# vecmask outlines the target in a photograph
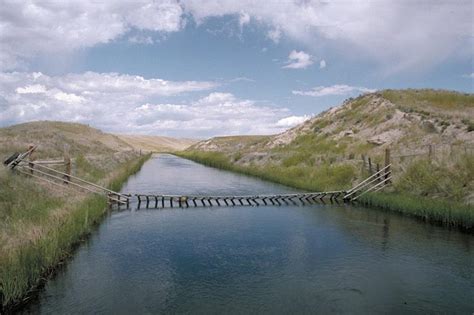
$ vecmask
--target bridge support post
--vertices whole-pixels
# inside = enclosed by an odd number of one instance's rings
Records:
[[[136,195],[138,199],[138,203],[137,208],[140,209],[141,203],[141,196],[137,194]]]

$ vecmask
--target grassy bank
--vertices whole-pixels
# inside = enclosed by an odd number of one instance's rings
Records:
[[[460,156],[451,166],[440,164],[431,164],[426,161],[418,161],[410,166],[405,173],[396,180],[393,193],[381,193],[364,195],[361,201],[364,205],[376,208],[398,212],[407,215],[421,218],[427,221],[436,222],[459,227],[470,231],[474,230],[474,207],[464,203],[462,199],[466,192],[472,189],[474,173],[472,166],[473,155]],[[242,166],[234,164],[224,154],[217,152],[184,151],[177,154],[177,155],[209,166],[241,173],[293,187],[310,191],[321,191],[335,189],[348,189],[354,176],[354,169],[349,165],[323,165],[317,168],[313,167],[276,165],[268,165],[263,167],[251,166]]]
[[[378,193],[374,194],[368,194],[361,197],[360,201],[363,205],[385,210],[397,212],[406,215],[416,217],[428,222],[440,223],[449,226],[458,227],[464,230],[474,231],[474,208],[468,205],[453,201],[434,199],[400,193]]]
[[[0,203],[1,207],[0,216],[2,220],[0,227],[0,294],[1,306],[6,309],[17,303],[21,302],[59,263],[69,256],[71,251],[77,243],[81,241],[103,217],[107,210],[105,196],[91,195],[82,198],[73,193],[69,193],[50,191],[51,187],[43,187],[31,179],[6,172],[0,175]],[[130,175],[138,171],[150,155],[140,157],[134,156],[127,160],[120,162],[110,177],[106,179],[102,179],[111,189],[118,190]],[[73,200],[66,203],[66,199]]]
[[[257,165],[242,166],[231,162],[223,153],[217,152],[186,151],[173,154],[185,158],[213,167],[241,173],[288,186],[309,191],[318,191],[350,188],[351,180],[355,174],[354,168],[350,165],[336,165],[324,164],[316,168],[306,165],[290,165],[287,167],[281,167],[278,165],[255,166]]]

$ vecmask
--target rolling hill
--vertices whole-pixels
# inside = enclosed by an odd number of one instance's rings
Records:
[[[157,152],[181,150],[196,142],[188,139],[178,139],[166,137],[154,136],[124,135],[118,135],[102,132],[101,130],[82,124],[65,122],[49,121],[37,121],[15,125],[8,127],[0,128],[0,153],[2,157],[14,152],[19,152],[24,151],[28,146],[33,144],[41,146],[36,153],[37,157],[56,157],[62,155],[65,147],[68,149],[71,155],[83,154],[90,155],[97,155],[140,150],[147,152]]]
[[[175,138],[160,136],[136,135],[127,135],[117,134],[116,136],[134,149],[137,150],[142,150],[154,152],[163,152],[178,151],[183,150],[196,143],[198,140],[182,138]]]

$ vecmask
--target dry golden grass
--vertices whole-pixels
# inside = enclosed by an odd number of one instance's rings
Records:
[[[199,140],[180,138],[175,138],[159,136],[137,135],[127,135],[117,134],[116,136],[136,150],[141,150],[151,152],[170,152],[184,150],[195,143]]]

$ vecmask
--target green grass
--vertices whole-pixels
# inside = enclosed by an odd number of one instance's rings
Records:
[[[375,194],[368,194],[361,197],[359,201],[366,206],[374,207],[385,210],[398,212],[406,215],[420,218],[426,221],[440,223],[451,226],[458,227],[468,230],[474,230],[474,206],[468,205],[457,202],[452,202],[445,200],[435,199],[411,195],[404,193],[377,193]]]
[[[22,240],[7,249],[4,239],[0,252],[0,305],[6,308],[18,302],[41,282],[42,278],[50,273],[57,264],[69,256],[74,246],[88,234],[107,212],[105,196],[92,195],[74,205],[67,204],[60,197],[50,197],[45,190],[39,187],[30,179],[11,174],[1,177],[0,205],[5,206],[0,212],[3,219],[3,229],[10,233],[28,233],[28,231],[15,231],[15,228],[28,226],[31,224],[38,225],[40,236]],[[138,171],[150,155],[146,155],[121,164],[118,168],[119,170],[109,182],[109,188],[118,190],[130,175]],[[61,215],[53,215],[53,211],[59,207],[65,207]],[[29,198],[23,198],[26,193]]]
[[[447,164],[443,161],[435,163],[428,160],[421,160],[411,164],[407,171],[394,183],[395,193],[380,193],[364,195],[360,201],[367,206],[393,211],[420,218],[427,221],[438,222],[470,230],[474,229],[474,210],[472,206],[466,204],[463,199],[474,189],[474,155],[461,155],[451,164]],[[258,167],[254,165],[242,166],[230,162],[225,154],[217,152],[184,151],[176,155],[213,167],[242,173],[289,186],[310,191],[342,190],[350,188],[352,180],[356,176],[353,166],[346,164],[333,165],[325,164],[314,167],[305,166],[295,162],[287,163],[287,165],[267,165]],[[299,160],[300,155],[289,158]]]
[[[428,159],[417,160],[408,165],[407,169],[398,179],[395,184],[396,191],[403,193],[408,193],[413,195],[429,197],[435,197],[462,203],[466,197],[470,192],[474,191],[474,154],[461,154],[455,157],[446,158],[439,161],[431,161]]]
[[[213,167],[241,173],[289,186],[305,190],[314,191],[320,191],[349,188],[355,175],[355,169],[350,165],[335,165],[325,164],[315,167],[304,165],[292,165],[287,167],[275,164],[268,164],[262,168],[255,165],[242,166],[233,163],[222,153],[216,152],[185,151],[174,154]]]
[[[474,94],[470,93],[463,93],[452,91],[425,89],[408,89],[404,90],[387,90],[381,91],[382,96],[398,106],[405,111],[415,111],[429,116],[435,110],[440,110],[447,113],[454,111],[472,110],[474,107]]]
[[[50,196],[44,188],[40,187],[34,187],[32,182],[9,172],[4,172],[0,177],[0,231],[5,229],[13,222],[26,221],[34,223],[38,223],[44,216],[48,214],[50,209],[63,205],[64,201],[58,197]]]
[[[102,178],[106,175],[106,172],[102,169],[101,168],[94,165],[86,159],[84,155],[80,154],[76,157],[75,161],[78,171],[77,176],[82,178],[88,181],[95,182],[96,182]]]
[[[91,228],[100,220],[105,213],[106,205],[106,201],[104,197],[94,195],[81,202],[81,204],[71,209],[68,218],[61,224],[54,223],[58,227],[51,230],[45,235],[38,239],[19,246],[12,249],[6,254],[0,257],[0,292],[2,304],[4,306],[17,302],[38,284],[43,275],[47,274],[59,262],[68,256],[72,247],[85,235],[90,232]]]

